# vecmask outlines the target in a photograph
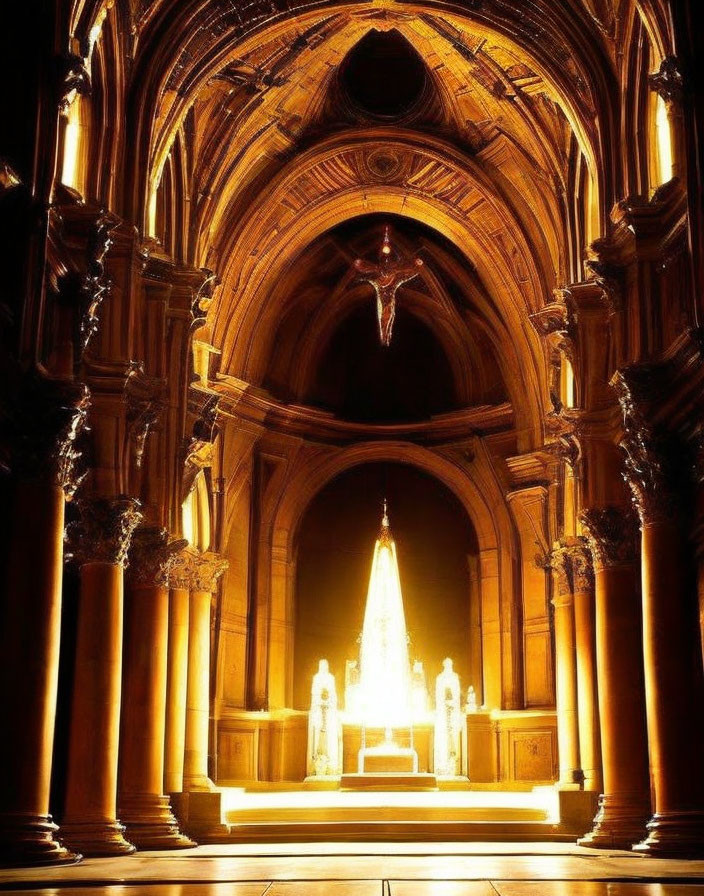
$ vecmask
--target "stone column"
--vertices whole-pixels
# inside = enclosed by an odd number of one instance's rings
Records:
[[[136,530],[130,555],[126,609],[122,715],[120,741],[120,777],[118,807],[130,840],[143,849],[182,848],[195,845],[180,832],[168,798],[163,792],[168,630],[168,572],[175,554],[185,546],[183,540],[169,544],[166,530],[146,527]]]
[[[629,848],[642,837],[650,811],[650,797],[644,691],[639,578],[638,527],[632,510],[613,507],[583,511],[582,520],[594,561],[595,585],[596,656],[604,791],[601,796],[593,830],[579,841],[581,845],[606,848]]]
[[[210,625],[212,597],[217,581],[229,564],[217,554],[212,552],[194,553],[192,560],[191,596],[188,647],[188,674],[184,774],[184,791],[212,791],[214,786],[208,775],[209,694],[210,672]]]
[[[551,560],[555,584],[553,595],[556,666],[556,696],[559,763],[560,773],[559,786],[580,785],[583,777],[580,766],[579,735],[577,709],[577,678],[576,667],[574,603],[571,576],[571,560],[568,547],[562,546],[552,551]]]
[[[73,466],[78,454],[75,441],[85,418],[88,401],[86,388],[76,384],[42,379],[39,375],[30,375],[14,392],[19,407],[12,419],[17,425],[12,463],[13,493],[8,512],[12,518],[0,608],[0,715],[3,731],[0,741],[0,853],[6,863],[26,865],[77,861],[79,857],[62,846],[55,837],[57,829],[49,813],[50,787],[59,660],[62,590],[64,507],[65,495],[76,487]]]
[[[65,842],[88,857],[132,853],[135,847],[123,837],[124,828],[116,818],[117,783],[123,636],[123,571],[132,534],[141,519],[138,500],[130,498],[89,498],[78,502],[79,520],[69,527],[69,545],[80,567],[80,589],[75,671],[73,685],[65,812],[62,827]]]
[[[594,573],[591,554],[585,543],[582,541],[571,549],[574,604],[579,738],[580,742],[580,761],[582,769],[584,790],[600,793],[603,787],[598,700],[597,690],[596,642],[594,591]]]
[[[187,695],[190,586],[190,550],[184,550],[178,556],[169,574],[169,615],[165,749],[164,770],[164,792],[173,795],[183,791],[183,780]]]
[[[697,598],[694,556],[690,554],[680,514],[680,491],[690,486],[682,475],[687,469],[680,453],[665,434],[653,432],[643,412],[643,403],[650,398],[652,384],[649,370],[630,368],[618,374],[614,381],[624,413],[626,464],[626,475],[642,523],[642,547],[643,644],[645,663],[645,687],[654,813],[648,825],[648,836],[634,849],[653,856],[704,857],[704,776],[700,773],[704,751],[704,677],[699,639]]]

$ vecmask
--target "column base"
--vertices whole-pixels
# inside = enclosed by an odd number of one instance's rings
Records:
[[[187,793],[198,792],[214,792],[218,790],[212,780],[207,775],[194,775],[188,776],[184,775],[183,786],[183,792]]]
[[[626,794],[615,796],[601,794],[599,798],[599,808],[595,817],[592,831],[577,840],[578,845],[593,848],[610,848],[629,849],[642,838],[649,814],[649,808],[640,794],[631,798]]]
[[[642,841],[633,846],[633,850],[641,854],[656,857],[689,858],[704,858],[704,812],[700,810],[691,811],[656,813],[647,825],[648,836]]]
[[[187,792],[180,795],[179,806],[184,829],[191,835],[196,837],[200,843],[218,842],[229,837],[230,831],[229,826],[222,821],[222,793],[217,789],[211,792],[197,791]]]
[[[184,848],[195,847],[196,843],[180,832],[178,823],[171,810],[170,802],[168,796],[153,794],[126,794],[121,797],[119,809],[121,819],[125,826],[128,839],[139,849],[150,850]]]
[[[0,866],[16,867],[61,864],[73,864],[79,862],[83,856],[65,847],[54,838],[59,827],[52,821],[51,815],[7,814],[0,815]]]
[[[125,827],[117,821],[100,820],[102,821],[72,822],[68,821],[63,823],[61,829],[63,837],[70,847],[89,857],[128,855],[135,852],[136,847],[124,837]]]

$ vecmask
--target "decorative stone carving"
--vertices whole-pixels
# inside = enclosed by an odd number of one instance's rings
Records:
[[[189,546],[174,555],[168,570],[168,586],[173,589],[177,589],[190,590],[192,574],[192,563],[193,551]]]
[[[660,434],[656,434],[647,419],[644,408],[646,401],[651,401],[656,387],[656,370],[649,366],[631,366],[616,373],[611,381],[622,410],[625,434],[621,444],[626,456],[624,477],[631,490],[633,501],[643,525],[659,520],[671,518],[676,509],[677,495],[675,461],[666,438]]]
[[[169,535],[166,529],[158,527],[139,527],[134,533],[129,554],[129,578],[135,585],[168,585],[171,568],[178,562],[178,555],[189,543],[184,539],[169,541]]]
[[[135,468],[140,469],[142,464],[147,438],[152,427],[157,421],[165,406],[161,396],[164,390],[164,381],[146,376],[142,365],[135,363],[129,373],[125,387],[128,407],[127,418],[131,438],[133,445]]]
[[[576,317],[569,299],[569,289],[555,289],[553,293],[555,301],[545,304],[542,309],[530,315],[531,322],[540,336],[547,337],[556,335],[558,339],[556,346],[559,350],[565,353],[570,360],[574,359],[575,347],[574,342],[576,334]]]
[[[618,250],[611,238],[602,238],[594,241],[589,248],[589,256],[586,262],[586,266],[596,284],[602,289],[604,300],[610,315],[622,311],[625,297],[625,269],[617,256]]]
[[[75,54],[67,54],[61,58],[59,82],[59,110],[63,115],[67,112],[76,94],[86,96],[91,93],[91,85],[90,74],[82,57]]]
[[[631,566],[638,563],[640,550],[640,532],[636,516],[631,509],[614,506],[608,506],[603,508],[587,509],[580,514],[580,520],[585,531],[587,543],[591,552],[595,569],[606,569],[621,566]]]
[[[230,567],[228,562],[217,553],[208,551],[200,553],[194,551],[190,559],[191,569],[190,583],[192,590],[210,592],[214,592],[217,586],[217,580]]]
[[[565,597],[572,594],[571,571],[571,562],[566,547],[560,547],[553,550],[550,556],[550,565],[553,571],[557,585],[557,590],[560,597]]]
[[[80,345],[82,352],[86,350],[91,339],[98,329],[98,314],[100,306],[111,290],[111,280],[105,276],[105,258],[113,243],[112,234],[116,226],[116,221],[104,212],[97,219],[89,237],[87,252],[87,268],[82,280],[83,307],[80,322]]]
[[[550,557],[550,564],[556,578],[560,597],[591,590],[594,584],[593,564],[590,552],[588,548],[586,539],[582,538],[572,543],[562,543],[553,550]]]
[[[683,86],[683,79],[678,60],[673,56],[669,56],[664,58],[657,72],[650,74],[649,79],[649,86],[654,90],[667,102],[680,102],[682,98]]]
[[[571,551],[573,589],[575,593],[592,591],[594,585],[594,569],[592,556],[585,538],[580,544],[572,546]]]
[[[138,499],[123,496],[114,498],[89,497],[80,499],[74,504],[79,517],[67,526],[66,539],[68,550],[67,555],[75,559],[81,565],[90,562],[105,562],[125,566],[133,532],[142,520],[142,515],[139,511],[140,503]]]
[[[47,478],[58,484],[69,498],[74,494],[85,474],[77,465],[82,453],[79,440],[84,427],[90,400],[89,389],[83,384],[67,380],[49,379],[35,370],[20,377],[11,392],[9,417],[12,447],[9,467],[16,476],[23,478]]]

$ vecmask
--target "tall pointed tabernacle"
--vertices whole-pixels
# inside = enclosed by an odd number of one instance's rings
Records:
[[[359,702],[363,723],[368,726],[389,728],[408,725],[411,719],[411,678],[408,649],[408,642],[395,543],[390,530],[385,501],[381,529],[375,545],[365,612],[360,651],[360,687]]]

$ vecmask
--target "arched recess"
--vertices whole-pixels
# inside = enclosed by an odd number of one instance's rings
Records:
[[[471,448],[475,453],[471,461],[456,450],[443,453],[407,442],[365,442],[322,456],[317,452],[306,454],[288,475],[285,488],[261,507],[261,524],[257,553],[264,560],[257,584],[257,612],[250,635],[254,653],[250,658],[250,690],[256,701],[271,710],[291,705],[296,536],[304,514],[314,496],[334,478],[350,468],[371,462],[396,462],[414,466],[435,478],[453,493],[464,508],[476,533],[479,552],[482,613],[485,702],[490,708],[518,708],[523,706],[522,681],[521,610],[512,558],[520,550],[502,493],[480,441],[476,439]]]
[[[229,261],[211,318],[215,345],[222,351],[224,372],[256,381],[259,374],[255,362],[268,356],[267,344],[273,337],[280,309],[273,299],[279,281],[304,247],[335,225],[357,215],[379,212],[417,219],[436,229],[462,252],[500,308],[505,325],[513,337],[506,342],[506,353],[516,352],[515,377],[506,384],[515,405],[521,451],[541,444],[544,413],[548,407],[547,366],[546,352],[529,321],[529,315],[540,308],[555,286],[555,268],[536,224],[528,212],[523,216],[497,194],[496,187],[476,164],[441,141],[425,140],[421,146],[413,136],[391,132],[371,139],[365,135],[335,137],[296,160],[255,203],[221,251]],[[374,159],[381,152],[395,161],[390,174],[374,175]]]

